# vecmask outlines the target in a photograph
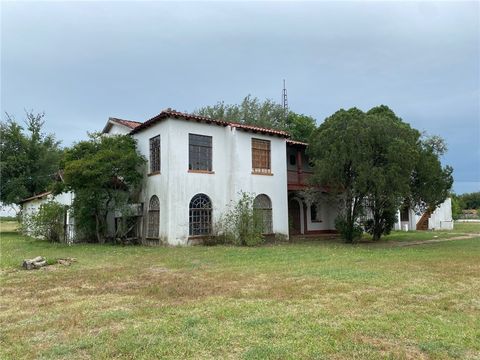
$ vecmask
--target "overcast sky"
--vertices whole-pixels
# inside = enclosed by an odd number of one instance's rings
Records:
[[[364,110],[384,103],[417,129],[442,136],[447,140],[449,151],[443,160],[455,168],[455,190],[460,193],[480,190],[480,49],[479,2],[327,2],[166,3],[162,2],[1,2],[1,109],[22,118],[24,108],[46,112],[47,130],[54,133],[67,146],[86,137],[86,132],[101,130],[110,115],[143,122],[168,106],[185,112],[223,100],[228,103],[238,103],[247,94],[280,101],[283,78],[287,81],[289,105],[293,111],[312,115],[320,123],[339,108],[359,107]]]

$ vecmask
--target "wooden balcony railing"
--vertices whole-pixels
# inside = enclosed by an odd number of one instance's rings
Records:
[[[288,170],[287,173],[287,177],[288,189],[293,190],[300,189],[308,187],[308,179],[312,174],[312,172],[308,171],[304,171]]]

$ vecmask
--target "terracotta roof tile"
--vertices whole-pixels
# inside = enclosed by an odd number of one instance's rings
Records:
[[[292,145],[298,145],[307,147],[308,145],[308,143],[298,141],[287,139],[287,144]]]
[[[208,117],[197,115],[184,113],[168,109],[167,109],[143,123],[135,127],[131,132],[131,134],[137,133],[163,119],[170,118],[174,118],[200,122],[205,122],[209,124],[213,124],[221,126],[229,126],[243,130],[248,131],[256,132],[285,137],[289,137],[288,133],[284,131],[267,128],[259,127],[253,125],[249,125],[232,122],[228,122],[223,120],[210,118]]]
[[[118,123],[119,123],[128,127],[132,129],[134,129],[142,124],[142,123],[137,121],[127,120],[116,118],[111,117],[108,119]]]

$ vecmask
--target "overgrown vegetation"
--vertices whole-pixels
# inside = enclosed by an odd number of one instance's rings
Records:
[[[59,143],[53,134],[44,134],[44,113],[35,113],[31,111],[26,113],[23,127],[18,123],[12,115],[5,113],[5,119],[0,122],[0,166],[2,179],[0,183],[0,201],[4,204],[19,204],[21,200],[39,193],[46,191],[54,180],[62,154]]]
[[[480,238],[448,241],[423,245],[398,247],[390,242],[352,247],[336,241],[318,241],[258,247],[117,247],[95,244],[78,244],[74,246],[37,241],[10,232],[1,234],[0,285],[2,290],[0,320],[0,359],[130,359],[137,358],[152,359],[227,358],[250,359],[476,359],[480,357],[478,295],[480,291]],[[50,260],[67,257],[77,258],[77,262],[68,267],[52,265],[46,270],[27,272],[18,269],[22,259],[41,255]],[[426,232],[395,232],[390,236],[405,243],[439,234]],[[478,224],[460,224],[464,227],[475,225],[479,233]]]
[[[67,210],[67,207],[54,201],[50,201],[46,203],[41,204],[37,212],[30,214],[23,214],[21,226],[22,232],[35,238],[39,238],[48,240],[52,242],[60,242],[64,240],[65,236],[64,221],[64,217]]]
[[[263,228],[262,216],[254,209],[254,203],[255,195],[244,192],[240,192],[238,201],[232,203],[227,211],[223,215],[221,219],[216,226],[217,235],[206,244],[216,243],[231,244],[241,246],[254,246],[263,243],[265,239],[262,234]]]
[[[339,216],[336,222],[338,230],[347,242],[352,243],[358,239],[363,229],[369,232],[375,240],[390,232],[394,225],[397,211],[405,201],[419,211],[432,210],[445,200],[453,183],[451,167],[442,167],[439,157],[446,149],[442,140],[437,137],[429,138],[421,138],[421,134],[397,117],[392,110],[385,106],[379,106],[365,112],[355,108],[347,110],[340,110],[325,120],[314,133],[307,150],[314,167],[313,185],[327,186],[330,190],[330,196],[342,200]]]
[[[74,192],[75,196],[73,204],[73,215],[75,219],[77,234],[87,240],[95,239],[100,243],[107,241],[107,216],[109,212],[128,208],[129,203],[134,202],[139,191],[143,177],[143,168],[145,161],[144,157],[137,152],[136,141],[129,135],[103,136],[92,134],[89,140],[79,142],[66,151],[63,165],[64,171],[64,182],[57,184],[56,192],[60,192],[65,190]]]

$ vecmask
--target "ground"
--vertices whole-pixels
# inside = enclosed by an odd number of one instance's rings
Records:
[[[466,224],[452,232],[393,233],[381,244],[346,245],[335,239],[307,239],[293,243],[252,248],[216,247],[131,247],[88,245],[66,246],[25,238],[12,231],[14,224],[3,223],[1,240],[0,359],[41,358],[45,359],[178,358],[307,359],[480,359],[480,224]],[[19,268],[22,259],[38,255],[46,256],[50,262],[62,257],[74,257],[78,261],[70,266],[53,265],[44,270],[26,271]],[[459,241],[459,233],[477,233]]]

